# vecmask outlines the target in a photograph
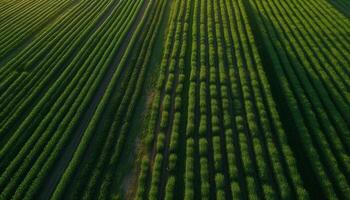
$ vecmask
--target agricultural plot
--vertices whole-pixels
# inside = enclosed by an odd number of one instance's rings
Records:
[[[350,195],[350,35],[349,1],[345,0],[155,0],[14,0],[0,2],[0,199],[207,199],[347,199]]]

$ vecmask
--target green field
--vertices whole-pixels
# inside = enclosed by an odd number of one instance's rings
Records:
[[[0,0],[0,200],[83,199],[148,199],[152,200],[205,199],[221,200],[226,199],[277,199],[350,199],[350,0]]]

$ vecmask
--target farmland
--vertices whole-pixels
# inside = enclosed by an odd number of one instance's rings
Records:
[[[167,199],[349,199],[350,193],[350,0],[97,0],[0,0],[0,199]]]

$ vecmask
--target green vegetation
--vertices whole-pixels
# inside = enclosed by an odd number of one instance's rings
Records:
[[[193,199],[347,199],[350,193],[350,37],[349,1],[345,0],[176,0],[172,1],[164,0],[57,0],[16,0],[0,2],[0,199]]]

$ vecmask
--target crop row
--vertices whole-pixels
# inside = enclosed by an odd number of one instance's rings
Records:
[[[297,168],[294,156],[289,147],[269,86],[243,3],[239,1],[198,1],[192,3],[184,1],[175,3],[162,62],[158,87],[158,93],[153,104],[152,113],[147,137],[148,145],[153,146],[142,162],[137,199],[145,199],[147,194],[149,199],[161,198],[172,199],[182,191],[181,195],[188,199],[198,198],[205,199],[211,198],[224,199],[249,197],[256,198],[263,195],[266,199],[291,198],[297,196],[302,199],[308,197]],[[186,144],[179,147],[179,143]],[[185,137],[180,135],[186,133]]]
[[[106,5],[111,6],[111,2],[106,2],[98,5],[95,9],[93,4],[82,3],[73,10],[56,26],[44,33],[28,47],[3,67],[1,72],[2,78],[12,77],[9,82],[5,81],[2,86],[3,91],[1,97],[1,105],[2,110],[0,118],[4,125],[1,134],[7,133],[11,133],[10,127],[15,128],[14,124],[19,116],[23,116],[23,110],[32,105],[35,100],[42,96],[42,92],[47,91],[49,85],[62,73],[64,68],[71,62],[81,46],[93,32],[95,28],[95,24],[102,15],[96,16]],[[25,108],[22,104],[24,101],[29,101]],[[90,12],[94,15],[89,16],[83,15]],[[23,106],[21,111],[16,113],[20,106]],[[36,93],[33,99],[30,98],[32,93]],[[67,76],[65,80],[70,80],[71,76]],[[66,24],[65,28],[60,24]],[[84,12],[79,12],[81,8]],[[79,27],[78,23],[81,23]]]
[[[0,22],[4,25],[0,27],[0,50],[0,58],[2,58],[10,52],[19,46],[25,39],[43,29],[50,21],[55,19],[63,13],[70,7],[76,3],[72,1],[61,0],[63,1],[35,1],[34,3],[29,1],[22,1],[16,4],[2,12],[0,16]]]
[[[27,67],[33,67],[32,72],[27,74],[29,86],[33,87],[29,89],[30,93],[20,88],[21,80],[17,79],[11,83],[19,89],[16,97],[23,95],[25,100],[18,99],[19,105],[14,109],[9,117],[5,118],[5,123],[1,133],[8,138],[1,150],[1,158],[2,162],[1,173],[2,197],[7,198],[11,196],[15,199],[30,199],[40,194],[48,191],[40,191],[50,172],[55,169],[54,164],[65,156],[63,151],[74,138],[72,134],[77,132],[76,128],[86,111],[114,58],[133,21],[141,6],[141,1],[124,1],[120,2],[108,1],[104,2],[99,1],[95,2],[82,3],[77,6],[77,10],[67,17],[66,29],[62,27],[54,27],[53,29],[60,28],[56,35],[43,35],[28,49],[33,52],[40,51],[40,45],[43,38],[54,37],[61,43],[54,43],[53,46],[58,48],[56,52],[50,52],[48,59],[32,58],[25,51],[17,56],[24,62],[29,58],[33,63]],[[100,27],[96,27],[105,14],[109,15]],[[11,123],[18,125],[17,129],[12,129]],[[8,152],[14,153],[15,157],[8,157]],[[81,47],[78,52],[73,54],[77,47]],[[34,67],[38,62],[44,66]],[[68,44],[71,37],[75,42]],[[50,85],[48,78],[54,78]],[[66,66],[62,69],[64,62],[68,62]],[[60,171],[54,172],[60,176]],[[8,135],[11,129],[13,134]],[[71,60],[67,58],[74,55]],[[107,13],[110,8],[112,13]],[[9,63],[9,68],[14,68]],[[42,90],[47,90],[43,95]],[[89,15],[84,14],[89,11]],[[91,37],[86,37],[91,33]],[[84,39],[86,43],[81,43]],[[55,65],[51,64],[55,61]]]
[[[152,182],[150,186],[146,185],[149,180],[147,180],[149,167],[145,165],[141,165],[143,166],[140,177],[145,177],[140,179],[137,195],[137,199],[150,198],[156,198],[158,195],[159,190],[158,190],[161,180],[160,174],[163,170],[162,166],[164,145],[166,145],[165,131],[171,131],[170,129],[166,130],[168,121],[171,102],[174,97],[173,93],[174,87],[174,82],[179,80],[179,69],[178,64],[175,59],[180,53],[181,42],[180,41],[183,28],[183,19],[185,15],[183,10],[186,8],[186,1],[177,1],[171,11],[171,16],[165,46],[165,48],[160,68],[160,72],[157,85],[157,90],[162,92],[157,93],[153,100],[152,113],[150,118],[149,129],[146,136],[146,143],[155,158],[152,176]],[[165,110],[161,113],[157,112],[161,106]],[[175,185],[169,183],[168,190],[172,190],[172,186]],[[145,157],[142,163],[147,163],[147,157]],[[177,115],[172,110],[171,114]],[[184,8],[179,12],[178,8]],[[174,131],[174,135],[179,134]],[[154,145],[152,144],[155,139]],[[181,92],[177,92],[178,95]],[[160,119],[162,119],[160,124]],[[161,130],[158,134],[157,132]]]
[[[348,30],[344,24],[337,24],[333,19],[337,18],[344,23],[348,23],[344,16],[335,13],[333,9],[329,9],[329,5],[319,1],[310,2],[300,1],[250,1],[251,8],[255,13],[264,42],[272,61],[276,75],[281,84],[292,116],[296,124],[300,140],[304,147],[303,148],[321,187],[329,198],[344,197],[349,193],[348,177],[349,173],[349,147],[348,94],[348,69],[339,67],[349,65],[348,54],[348,44],[343,42],[349,39],[345,34]],[[327,17],[317,18],[321,16],[321,12]]]
[[[33,44],[34,48],[29,47],[29,50],[22,53],[26,56],[19,55],[14,61],[23,62],[27,62],[32,67],[36,66],[32,73],[26,73],[25,77],[20,76],[10,84],[4,93],[2,106],[4,106],[1,115],[5,118],[1,118],[3,126],[2,125],[1,133],[4,140],[4,146],[1,150],[1,157],[3,157],[7,151],[6,149],[11,149],[11,146],[17,143],[20,145],[23,140],[18,140],[19,136],[25,139],[25,136],[29,135],[34,130],[26,129],[29,125],[34,125],[39,122],[33,123],[28,121],[24,128],[27,134],[14,134],[15,131],[19,132],[18,128],[19,124],[18,121],[29,112],[28,110],[33,108],[34,104],[43,96],[42,92],[50,89],[47,85],[52,85],[53,80],[57,81],[57,77],[62,74],[63,69],[60,68],[64,62],[70,62],[67,58],[69,56],[73,53],[74,47],[78,46],[84,40],[86,36],[95,24],[90,22],[91,18],[86,18],[83,16],[84,12],[76,20],[81,20],[82,24],[87,26],[85,32],[81,32],[81,29],[75,30],[81,33],[81,37],[76,39],[70,46],[64,41],[71,42],[77,32],[62,38],[63,39],[61,45],[57,45],[58,49],[52,48],[57,51],[47,54],[54,56],[48,59],[43,59],[33,60],[33,63],[29,63],[30,56],[26,52],[37,52],[37,46],[44,45],[40,39],[37,44]],[[73,74],[78,69],[74,66],[77,64],[83,64],[76,57],[71,63],[71,67],[66,67],[65,76],[61,76],[60,81],[68,81],[73,78]],[[51,87],[51,93],[46,98],[50,97],[54,90],[58,92],[65,88],[62,82],[58,82],[55,89]],[[54,101],[45,101],[41,103],[44,106]],[[67,29],[62,30],[63,34],[71,28],[67,23]],[[5,68],[14,68],[10,62]],[[96,12],[92,12],[92,17],[99,14],[97,10]],[[37,109],[36,112],[43,112],[49,110],[43,110]],[[105,6],[108,4],[101,4],[98,6]],[[6,99],[7,95],[11,97],[11,99]],[[56,60],[56,65],[51,64]],[[27,84],[23,87],[23,81]],[[74,12],[72,16],[76,16]],[[67,47],[66,51],[63,47]],[[12,150],[16,150],[16,148],[12,148]],[[82,51],[80,54],[84,55]],[[85,57],[87,54],[85,51]],[[21,125],[24,126],[23,122]]]
[[[146,72],[152,46],[155,39],[156,29],[159,25],[159,21],[165,2],[160,2],[156,4],[150,4],[149,8],[146,12],[149,16],[152,12],[150,18],[143,16],[141,25],[135,33],[132,40],[131,45],[128,49],[119,66],[125,69],[126,65],[132,68],[130,72],[123,71],[123,76],[128,75],[127,79],[122,82],[120,80],[121,69],[118,70],[113,77],[111,83],[107,89],[106,93],[97,109],[97,112],[94,117],[83,138],[84,141],[93,141],[93,135],[98,127],[102,136],[97,137],[98,142],[94,144],[94,150],[86,158],[87,165],[82,163],[77,166],[80,162],[87,147],[85,142],[77,148],[81,155],[77,154],[73,159],[75,170],[80,166],[81,171],[77,179],[73,179],[74,169],[71,165],[67,171],[71,176],[70,180],[75,182],[75,188],[68,190],[71,196],[81,195],[79,191],[84,191],[84,197],[89,198],[93,196],[104,199],[110,196],[110,187],[116,176],[116,170],[120,164],[125,164],[120,159],[125,143],[128,138],[126,134],[130,130],[131,121],[137,101],[140,95]],[[109,104],[115,104],[113,110],[106,110]],[[64,182],[70,178],[66,176],[62,180],[67,189],[68,184]],[[116,87],[120,82],[124,85],[116,91]],[[104,120],[104,114],[107,114],[107,121]],[[144,27],[149,27],[146,32]],[[143,29],[140,38],[138,36]],[[125,91],[125,94],[117,92]],[[119,98],[113,98],[117,94]],[[56,194],[55,198],[61,197]],[[136,41],[140,42],[135,45]],[[58,194],[63,192],[60,190]]]

